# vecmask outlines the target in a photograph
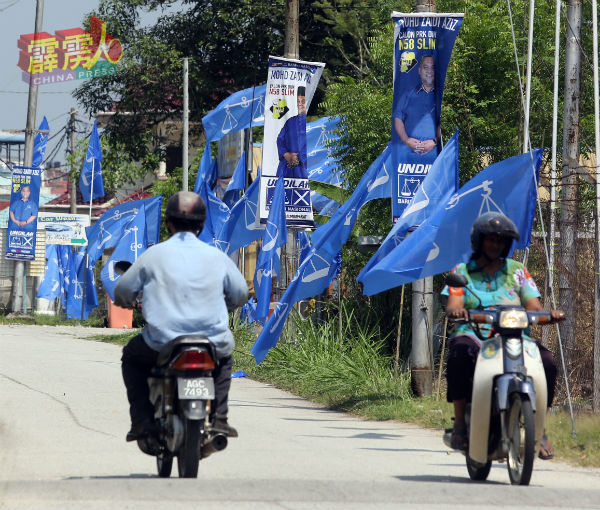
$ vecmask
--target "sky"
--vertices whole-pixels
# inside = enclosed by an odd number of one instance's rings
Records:
[[[28,85],[22,79],[22,70],[17,67],[19,52],[17,42],[21,34],[29,34],[35,32],[36,0],[0,0],[0,130],[17,129],[24,129],[26,125],[28,94]],[[71,106],[79,110],[78,119],[92,122],[70,93],[84,81],[74,80],[66,83],[39,85],[38,90],[38,99],[35,125],[38,127],[45,114],[50,124],[50,136],[67,124]],[[98,7],[99,0],[44,0],[44,6],[42,30],[53,35],[58,30],[82,27],[86,14]],[[64,161],[64,151],[60,150],[55,159],[60,161]],[[152,21],[156,16],[146,15],[144,21]],[[48,146],[48,151],[52,150],[52,140]],[[60,140],[60,136],[53,140],[55,144]]]

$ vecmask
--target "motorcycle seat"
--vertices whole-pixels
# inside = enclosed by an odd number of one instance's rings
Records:
[[[201,335],[183,335],[178,337],[177,337],[163,347],[159,353],[156,364],[159,367],[167,365],[173,354],[178,348],[188,346],[196,346],[205,348],[209,353],[214,361],[217,362],[216,350],[213,343],[208,338]]]

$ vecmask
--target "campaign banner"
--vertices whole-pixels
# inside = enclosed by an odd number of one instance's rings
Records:
[[[286,219],[287,225],[294,227],[314,227],[308,177],[306,122],[306,114],[315,92],[325,64],[274,57],[270,57],[265,102],[265,118],[259,201],[259,217],[261,223],[266,223],[274,193],[278,175],[284,176]]]
[[[44,229],[46,233],[46,244],[82,246],[87,244],[85,229],[90,226],[90,219],[88,215],[82,214],[40,212],[38,216],[38,229]]]
[[[14,166],[11,181],[11,195],[7,234],[7,242],[5,258],[15,260],[31,261],[35,259],[35,247],[41,176],[41,168]]]
[[[456,38],[464,17],[463,13],[412,13],[408,14],[393,12],[392,16],[394,23],[394,74],[392,128],[392,164],[395,171],[392,186],[392,213],[394,221],[401,216],[404,209],[411,201],[442,148],[442,138],[440,126],[441,106],[446,73]]]

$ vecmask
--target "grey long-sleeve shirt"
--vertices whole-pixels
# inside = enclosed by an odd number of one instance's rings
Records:
[[[139,292],[143,292],[142,309],[147,325],[141,333],[149,347],[158,351],[167,343],[178,336],[186,334],[198,334],[207,336],[214,344],[219,358],[230,355],[234,347],[234,338],[229,328],[228,307],[241,306],[248,299],[248,288],[244,278],[232,260],[219,250],[200,241],[191,232],[178,232],[166,241],[152,247],[142,254],[120,279],[115,289],[115,303],[119,306],[130,306]]]

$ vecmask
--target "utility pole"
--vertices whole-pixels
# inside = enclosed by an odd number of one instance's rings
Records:
[[[433,377],[432,360],[433,306],[433,277],[429,277],[412,283],[412,341],[410,357],[411,375],[411,385],[415,395],[419,397],[432,394]],[[436,12],[435,0],[417,0],[416,12]]]
[[[284,50],[284,58],[299,59],[299,0],[286,0],[286,26]],[[281,279],[279,287],[286,288],[295,271],[296,253],[296,231],[288,228],[288,235],[285,247],[285,256],[281,257],[281,266],[280,275]]]
[[[299,0],[286,0],[286,30],[285,35],[284,58],[299,59]]]
[[[596,188],[595,231],[595,270],[594,335],[594,372],[593,395],[593,409],[595,413],[600,413],[600,177],[599,172],[600,168],[599,164],[600,154],[600,101],[598,59],[598,39],[597,0],[592,0],[593,36],[593,69],[594,98],[595,156],[596,166],[595,170]]]
[[[188,152],[189,112],[188,83],[189,72],[188,63],[188,57],[185,57],[183,63],[183,125],[182,148],[182,169],[183,173],[182,180],[182,191],[188,191]]]
[[[24,166],[31,167],[33,158],[33,154],[35,134],[35,127],[38,92],[38,87],[31,79],[29,83],[28,103],[25,136],[25,143]],[[12,294],[12,312],[18,312],[24,309],[26,292],[25,285],[25,262],[16,260],[15,265]],[[36,34],[42,32],[42,22],[43,16],[44,0],[37,0],[36,8],[35,29]]]
[[[565,348],[565,368],[568,376],[575,340],[575,333],[577,321],[576,296],[577,283],[576,279],[577,241],[576,237],[577,221],[577,199],[580,147],[580,114],[581,38],[582,0],[569,0],[567,6],[567,29],[565,75],[562,174],[561,182],[562,186],[560,228],[558,285],[559,289],[559,306],[565,312],[566,318],[560,325],[560,332]]]
[[[75,118],[77,112],[74,108],[70,108],[70,115],[68,127],[69,133],[69,151],[71,156],[70,165],[70,211],[73,215],[77,213],[77,184],[75,176],[75,149],[76,145]]]

